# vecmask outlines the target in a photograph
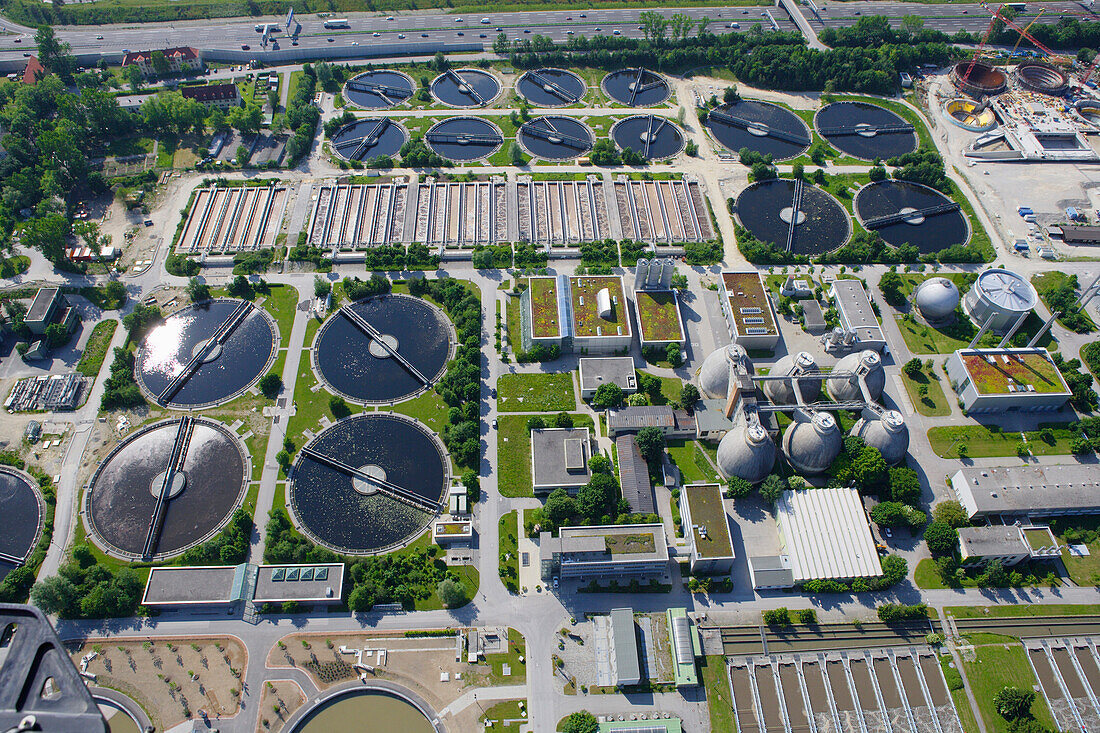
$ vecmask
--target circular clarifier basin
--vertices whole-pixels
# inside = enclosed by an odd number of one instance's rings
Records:
[[[427,144],[438,154],[453,161],[467,162],[489,157],[503,144],[503,137],[499,129],[492,123],[486,120],[473,117],[454,117],[435,124],[426,134]]]
[[[331,147],[336,154],[344,159],[361,161],[381,156],[396,156],[408,138],[408,134],[402,126],[385,118],[364,118],[343,127],[334,134],[330,141]]]
[[[594,134],[585,124],[577,120],[561,116],[543,116],[525,123],[518,133],[519,142],[527,152],[535,157],[551,160],[563,160],[583,156],[590,151],[594,143]]]
[[[435,733],[436,729],[421,708],[406,698],[386,691],[367,689],[354,689],[319,703],[305,714],[300,723],[295,726],[292,733],[361,733],[366,730],[387,731],[398,731],[402,733]],[[366,728],[365,721],[370,721]]]
[[[430,88],[434,97],[442,103],[452,107],[469,108],[484,106],[492,102],[500,92],[501,85],[497,78],[488,72],[477,69],[458,69],[445,72],[432,81]]]
[[[717,141],[731,151],[738,152],[744,148],[781,160],[798,156],[809,147],[811,140],[810,131],[802,120],[791,111],[774,104],[752,100],[743,100],[730,104],[724,104],[711,111],[704,124]]]
[[[668,82],[659,73],[644,69],[633,68],[616,71],[605,76],[601,84],[605,93],[616,102],[631,107],[648,107],[664,103],[670,96],[671,92]]]
[[[354,106],[366,109],[386,109],[407,101],[412,97],[416,89],[416,83],[407,75],[393,70],[375,70],[359,74],[344,84],[343,96]]]
[[[817,111],[814,120],[815,126],[824,139],[843,153],[862,160],[886,159],[914,151],[917,146],[917,138],[911,124],[895,113],[877,105],[861,102],[834,102]]]
[[[853,210],[864,227],[877,233],[887,243],[895,247],[909,244],[917,247],[921,254],[929,254],[968,241],[970,232],[967,220],[959,208],[936,212],[936,208],[951,204],[951,200],[932,188],[908,181],[886,180],[868,184],[859,190],[853,199]],[[876,225],[875,220],[893,216],[881,225]]]
[[[578,103],[588,90],[584,80],[572,72],[554,68],[544,68],[526,71],[519,79],[516,86],[517,92],[533,106],[540,108],[571,106]]]
[[[663,117],[652,115],[639,115],[620,120],[611,128],[610,137],[622,151],[629,148],[649,160],[660,160],[676,156],[684,147],[684,136],[681,130],[672,122]]]
[[[796,203],[795,182],[786,178],[750,184],[737,198],[735,208],[738,221],[762,242],[769,242],[785,251],[789,239],[791,252],[800,255],[820,255],[844,245],[850,235],[851,224],[841,204],[825,191],[808,184],[803,184]]]
[[[28,475],[11,467],[0,466],[0,515],[3,519],[3,529],[0,533],[0,552],[9,557],[26,559],[35,547],[44,523],[44,502],[36,481]],[[13,563],[0,559],[0,581],[17,566]]]

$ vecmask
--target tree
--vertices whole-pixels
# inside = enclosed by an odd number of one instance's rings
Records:
[[[696,25],[690,17],[683,13],[676,13],[671,16],[669,22],[671,27],[673,40],[676,41],[686,39],[691,30]]]
[[[437,588],[437,593],[442,604],[447,608],[456,608],[466,604],[469,600],[463,585],[449,576],[438,583]]]
[[[659,428],[653,427],[645,427],[640,430],[636,437],[637,444],[642,455],[648,461],[655,461],[659,459],[665,446],[665,439],[664,435]]]
[[[901,22],[902,28],[908,33],[914,35],[921,31],[924,26],[924,21],[920,16],[908,14],[902,17]]]
[[[374,595],[370,587],[366,585],[356,585],[348,596],[348,606],[351,611],[356,612],[365,612],[371,610],[374,604]]]
[[[478,473],[473,470],[468,470],[463,473],[461,478],[463,485],[467,492],[468,501],[472,504],[477,502],[480,498],[480,482]]]
[[[615,383],[607,382],[598,387],[591,401],[593,409],[602,410],[620,406],[622,404],[624,396],[621,387]]]
[[[888,480],[891,498],[896,501],[911,505],[916,505],[920,503],[921,487],[919,475],[915,470],[902,466],[889,469]]]
[[[155,72],[160,77],[165,77],[169,75],[170,71],[170,64],[162,51],[158,50],[154,50],[151,55],[151,62]]]
[[[263,117],[262,111],[260,107],[253,102],[244,107],[234,107],[229,110],[226,118],[229,125],[243,133],[254,133],[258,131],[262,123]]]
[[[65,325],[58,322],[48,324],[44,332],[44,337],[48,347],[51,349],[56,349],[68,343],[71,335]]]
[[[614,470],[611,460],[605,454],[595,454],[589,461],[589,469],[594,473],[598,473],[613,474]]]
[[[254,292],[253,287],[245,275],[237,275],[227,286],[226,290],[229,295],[233,297],[249,300],[254,296]]]
[[[528,162],[518,144],[514,142],[509,144],[509,153],[511,165],[518,167],[523,166]]]
[[[680,403],[684,408],[689,410],[693,408],[700,399],[700,394],[697,388],[692,383],[685,383],[681,386],[680,397]]]
[[[781,477],[776,474],[771,474],[765,478],[760,487],[760,494],[762,498],[770,504],[773,505],[778,501],[784,491],[787,490],[787,486]]]
[[[723,102],[726,104],[731,105],[741,100],[737,90],[736,84],[731,83],[723,92]]]
[[[332,292],[332,285],[328,280],[318,274],[314,279],[314,293],[316,298],[325,298]]]
[[[70,53],[71,48],[69,44],[58,41],[52,28],[48,25],[40,25],[35,34],[35,41],[37,48],[37,56],[39,61],[45,69],[63,78],[70,77],[75,64],[75,59]]]
[[[900,275],[896,272],[891,270],[883,274],[879,282],[879,288],[888,304],[895,307],[900,307],[905,301],[905,297],[901,289],[904,283]]]
[[[872,521],[881,526],[888,527],[897,527],[905,524],[904,511],[905,505],[895,502],[881,502],[872,508],[870,515]]]
[[[248,147],[242,144],[237,146],[235,153],[235,160],[238,166],[244,167],[247,163],[250,156]]]
[[[967,512],[957,500],[947,500],[939,503],[935,505],[932,511],[932,515],[935,520],[943,523],[953,528],[957,528],[969,526],[970,522]]]
[[[569,520],[576,515],[577,511],[576,501],[563,489],[555,489],[548,497],[544,506],[544,513],[547,519],[555,526],[560,526],[565,522]]]
[[[994,695],[994,704],[998,713],[1007,720],[1012,721],[1031,716],[1031,708],[1036,696],[1033,690],[1025,690],[1015,687],[1005,686]]]
[[[561,724],[560,730],[564,733],[597,733],[599,729],[599,724],[596,718],[592,714],[587,711],[581,711],[570,714]]]
[[[543,417],[536,415],[528,418],[526,425],[528,431],[539,430],[546,428],[546,423]]]
[[[804,179],[804,164],[800,162],[795,162],[792,167],[792,174],[793,178],[798,179]]]
[[[873,182],[881,181],[886,179],[887,175],[885,168],[881,166],[874,166],[868,170],[869,179]]]
[[[555,427],[560,428],[570,428],[574,427],[574,421],[572,416],[565,412],[560,412],[555,415],[554,422]]]
[[[47,614],[68,617],[80,606],[79,589],[63,575],[48,576],[33,586],[30,593],[30,601]]]
[[[958,547],[958,533],[956,529],[943,522],[933,521],[925,528],[924,539],[932,555],[952,555]]]
[[[52,213],[40,218],[34,218],[27,222],[23,229],[21,240],[24,245],[38,250],[50,261],[56,263],[62,261],[71,230],[70,222],[64,215]],[[9,140],[11,135],[4,138]]]
[[[753,486],[746,480],[737,476],[733,476],[729,479],[725,497],[736,499],[748,496],[753,491]]]
[[[902,368],[903,372],[912,379],[916,379],[922,374],[922,363],[920,359],[915,357],[905,362]]]
[[[666,357],[672,367],[677,368],[683,364],[683,358],[680,345],[679,343],[673,342],[666,347]]]
[[[639,16],[639,21],[642,27],[645,39],[656,45],[663,45],[665,40],[669,24],[669,20],[659,13],[654,11],[643,11]]]
[[[108,310],[116,310],[122,307],[127,301],[127,291],[125,286],[121,281],[113,280],[103,286],[103,292],[105,307]]]
[[[612,475],[604,473],[593,474],[589,482],[580,488],[577,495],[576,502],[577,509],[584,517],[597,521],[606,514],[610,514],[619,487]]]
[[[874,490],[886,481],[888,474],[888,467],[879,450],[870,446],[862,446],[851,465],[852,476],[858,485],[865,490]]]
[[[123,67],[122,74],[133,91],[139,90],[144,82],[144,76],[139,67],[132,64],[127,66]]]
[[[269,399],[275,399],[284,386],[280,376],[274,372],[270,372],[261,379],[259,384],[262,394]]]

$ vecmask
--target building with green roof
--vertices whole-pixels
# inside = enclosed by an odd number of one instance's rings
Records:
[[[697,629],[688,616],[686,608],[681,607],[667,609],[666,616],[669,638],[671,642],[676,688],[697,686],[699,681],[695,658],[702,655],[701,641]]]

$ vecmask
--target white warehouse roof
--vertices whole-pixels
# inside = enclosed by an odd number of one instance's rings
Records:
[[[789,556],[795,584],[814,579],[833,579],[842,580],[883,575],[880,562],[858,491],[851,488],[826,488],[784,492],[777,505],[776,520],[785,553]]]

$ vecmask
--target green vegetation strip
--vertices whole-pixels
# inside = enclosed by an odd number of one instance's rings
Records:
[[[1022,645],[1015,643],[976,646],[972,660],[964,660],[964,667],[987,731],[998,733],[1005,733],[1010,730],[1009,723],[997,713],[994,704],[994,697],[1003,687],[1011,686],[1030,691],[1037,682]],[[1037,695],[1031,709],[1032,714],[1036,720],[1051,729],[1056,729],[1047,704],[1041,695]]]
[[[943,608],[944,614],[960,619],[975,618],[1021,617],[1066,616],[1087,615],[1100,615],[1100,604],[1027,604],[1021,605],[974,606],[947,606]]]
[[[498,429],[498,470],[499,482],[498,487],[502,496],[509,497],[528,497],[533,495],[533,486],[531,472],[531,448],[530,433],[526,426],[529,416],[504,414],[499,418]],[[574,427],[593,427],[593,421],[589,415],[573,414]]]
[[[939,378],[929,378],[928,369],[923,369],[914,379],[902,371],[901,376],[903,383],[915,409],[922,415],[935,417],[951,415],[950,403],[940,384]]]
[[[570,411],[576,408],[572,372],[549,374],[531,374],[519,373],[502,375],[498,380],[498,411],[503,412],[529,412]]]
[[[1071,454],[1070,445],[1077,433],[1062,426],[1053,425],[1042,426],[1040,430],[1023,432],[1027,443],[1022,440],[1020,432],[1012,431],[995,432],[984,425],[964,425],[960,426],[937,426],[928,430],[928,437],[934,452],[942,458],[959,458],[959,446],[965,444],[968,457],[1010,457],[1018,454],[1017,447],[1024,443],[1031,455],[1038,456]]]
[[[118,325],[118,320],[110,319],[98,323],[94,328],[86,344],[80,360],[77,366],[77,371],[84,376],[93,378],[97,376],[108,352],[114,333]]]

